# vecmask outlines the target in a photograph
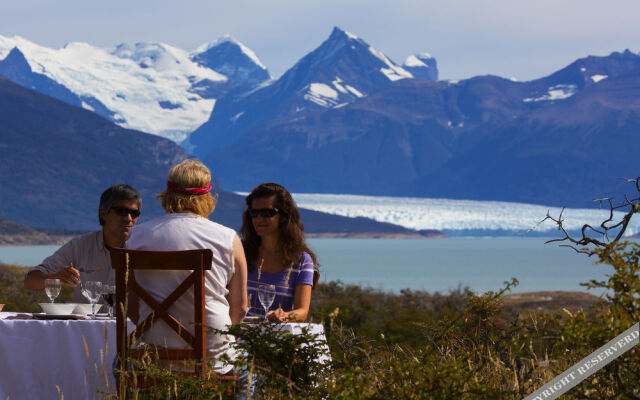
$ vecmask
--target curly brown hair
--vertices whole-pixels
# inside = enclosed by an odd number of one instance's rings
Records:
[[[304,226],[300,219],[300,213],[290,193],[281,185],[274,183],[263,183],[253,189],[245,199],[247,207],[243,213],[243,220],[240,232],[243,239],[246,257],[249,271],[253,271],[257,262],[261,240],[253,225],[249,210],[255,198],[266,198],[274,196],[275,202],[274,206],[279,210],[280,217],[279,221],[280,247],[281,256],[286,266],[301,262],[304,251],[311,256],[315,267],[319,266],[315,253],[307,246],[304,235]]]

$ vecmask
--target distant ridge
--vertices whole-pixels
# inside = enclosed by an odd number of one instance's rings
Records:
[[[50,234],[45,231],[11,221],[0,219],[0,245],[53,245],[63,243],[70,235],[72,236],[79,233],[77,232],[68,232],[65,236],[64,232],[61,232],[57,235]]]
[[[20,86],[0,77],[0,170],[0,217],[34,227],[93,230],[98,228],[97,208],[100,194],[114,183],[128,183],[137,188],[143,196],[143,211],[146,216],[159,215],[161,211],[154,196],[164,185],[169,167],[188,156],[185,151],[169,140],[140,132],[121,128],[91,112],[75,107]]]

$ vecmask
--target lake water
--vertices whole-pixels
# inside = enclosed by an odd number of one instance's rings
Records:
[[[404,288],[419,290],[446,292],[459,286],[467,286],[475,291],[499,290],[505,281],[515,276],[520,282],[513,292],[552,290],[586,291],[578,284],[592,279],[604,279],[613,269],[606,265],[592,265],[594,259],[554,244],[544,244],[545,238],[512,238],[506,237],[466,238],[454,237],[438,239],[309,239],[309,245],[317,253],[321,266],[321,282],[340,280],[345,283],[371,287],[396,292]],[[58,246],[28,246],[24,247],[0,247],[0,262],[22,265],[35,265],[54,252]]]

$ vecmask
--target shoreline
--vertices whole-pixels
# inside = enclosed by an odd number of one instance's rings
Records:
[[[309,233],[304,236],[308,238],[333,238],[356,239],[433,239],[449,238],[449,236],[443,233],[433,234],[407,233],[378,233],[374,232],[368,233],[348,233],[341,232],[337,233]],[[0,248],[5,247],[51,246],[58,245],[63,245],[78,235],[68,235],[52,236],[50,235],[46,238],[31,238],[9,237],[0,235]]]
[[[357,239],[364,238],[387,239],[429,239],[448,238],[449,236],[443,233],[426,235],[418,233],[309,233],[304,236],[310,238],[344,238],[351,239],[349,238]]]
[[[36,239],[37,240],[29,239],[19,239],[11,238],[14,240],[8,240],[4,237],[0,236],[0,248],[5,247],[18,247],[41,246],[47,246],[62,245],[66,243],[78,235],[64,235],[60,236],[49,236],[48,238]]]

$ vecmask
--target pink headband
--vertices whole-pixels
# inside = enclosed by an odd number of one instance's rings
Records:
[[[167,188],[173,192],[189,194],[194,195],[200,195],[208,193],[211,191],[211,184],[210,182],[200,188],[184,188],[176,185],[169,181],[167,181]]]

